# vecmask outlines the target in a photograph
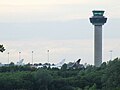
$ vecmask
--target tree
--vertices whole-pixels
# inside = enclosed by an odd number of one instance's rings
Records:
[[[50,84],[52,81],[52,77],[49,73],[48,70],[43,69],[39,69],[35,74],[35,78],[36,84],[37,85],[36,88],[38,90],[48,90],[48,88]]]
[[[90,90],[97,90],[95,82],[93,86],[88,89]]]
[[[103,87],[109,89],[113,90],[111,89],[117,90],[114,88],[118,87],[116,88],[120,88],[120,59],[118,58],[114,59],[113,61],[109,61],[109,62],[104,72],[105,72],[104,75],[103,77],[102,75],[102,79]]]
[[[5,47],[4,49],[3,45],[0,45],[0,52],[1,52],[5,51]]]
[[[61,70],[66,70],[67,68],[67,64],[63,64],[61,68]]]
[[[10,66],[14,66],[14,62],[12,62],[8,65]]]

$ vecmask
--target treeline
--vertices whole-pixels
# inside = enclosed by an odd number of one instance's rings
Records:
[[[106,63],[105,62],[100,66],[102,67],[95,67],[91,65],[90,65],[85,68],[77,69],[72,69],[74,68],[67,69],[66,64],[63,65],[61,69],[53,68],[43,68],[35,69],[37,68],[32,68],[29,66],[14,66],[4,67],[0,67],[0,90],[120,90],[120,59],[118,58],[117,58],[112,61],[110,61]]]

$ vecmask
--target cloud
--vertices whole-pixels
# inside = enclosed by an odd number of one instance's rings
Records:
[[[117,1],[109,0],[109,2],[102,0],[98,1],[94,0],[87,1],[83,0],[74,0],[76,1],[70,0],[33,0],[35,1],[31,0],[0,0],[0,16],[1,22],[30,22],[47,21],[55,21],[57,20],[62,21],[74,19],[87,18],[91,15],[91,11],[95,9],[101,10],[101,9],[106,11],[106,15],[112,18],[119,18],[120,14],[118,10],[120,9],[120,4],[118,0]]]

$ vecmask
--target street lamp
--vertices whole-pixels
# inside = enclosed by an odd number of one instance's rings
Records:
[[[7,55],[8,53],[8,65],[9,63],[9,55],[10,53],[8,51]]]
[[[19,52],[19,60],[21,60],[21,52]]]
[[[32,50],[32,66],[33,64],[33,54],[34,52]]]
[[[48,65],[49,63],[49,50],[47,50],[48,58]]]
[[[112,56],[113,50],[108,51],[110,52],[110,60],[112,60]]]

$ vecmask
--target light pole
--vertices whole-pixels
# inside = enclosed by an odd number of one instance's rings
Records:
[[[49,50],[47,50],[48,58],[48,65],[49,63]]]
[[[32,50],[32,66],[33,64],[33,54],[34,52]]]
[[[10,53],[8,51],[7,55],[8,53],[8,65],[9,63],[9,55]]]
[[[112,60],[112,56],[113,50],[108,51],[110,52],[110,60]]]
[[[21,52],[19,52],[19,60],[21,60]]]

